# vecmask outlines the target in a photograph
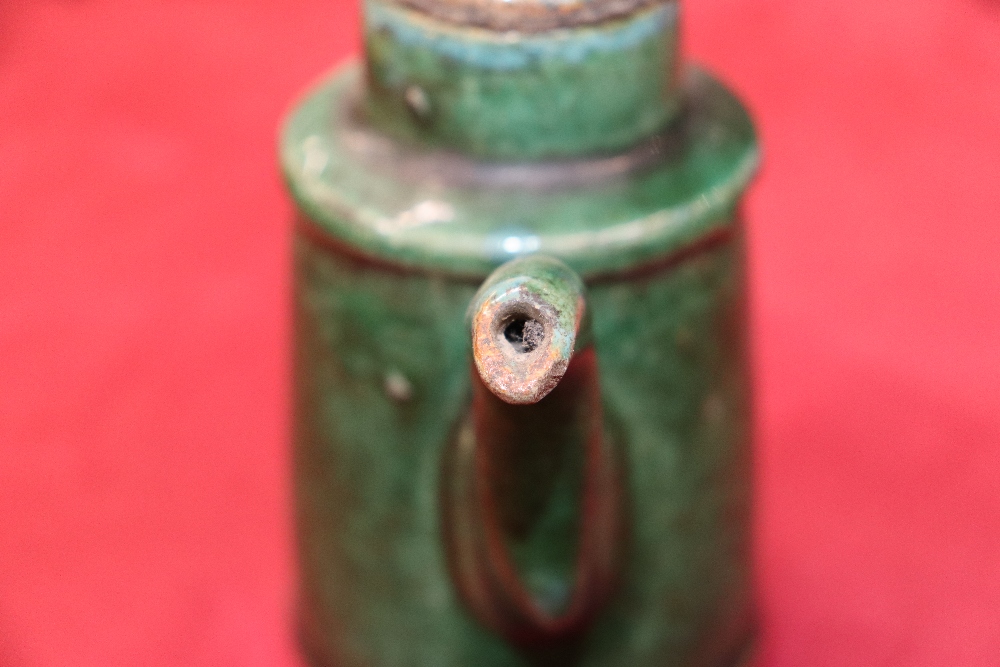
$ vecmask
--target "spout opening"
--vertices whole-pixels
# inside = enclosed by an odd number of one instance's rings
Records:
[[[525,316],[516,316],[503,326],[503,336],[515,353],[524,354],[534,352],[545,340],[545,327],[538,320]]]
[[[545,346],[551,339],[551,331],[554,325],[550,312],[545,314],[544,309],[536,307],[529,301],[519,299],[509,303],[506,308],[500,308],[494,320],[495,338],[499,347],[515,360],[534,353]]]

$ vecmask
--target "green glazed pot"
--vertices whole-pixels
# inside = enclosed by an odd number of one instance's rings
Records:
[[[702,70],[674,68],[676,4],[642,0],[370,0],[366,6],[367,58],[334,72],[298,103],[280,139],[283,171],[299,211],[295,239],[295,483],[301,581],[300,624],[303,647],[316,667],[518,667],[526,666],[729,667],[747,659],[755,636],[750,554],[750,423],[740,199],[758,164],[753,124],[735,97]]]

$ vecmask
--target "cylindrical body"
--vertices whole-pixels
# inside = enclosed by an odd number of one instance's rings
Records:
[[[324,81],[299,104],[286,126],[281,147],[284,172],[299,209],[295,241],[295,485],[301,585],[300,612],[303,645],[316,667],[526,667],[537,664],[600,667],[732,667],[746,657],[754,635],[750,556],[750,422],[740,198],[758,164],[753,126],[739,102],[704,72],[688,69],[675,85],[681,115],[655,123],[611,152],[583,150],[547,163],[533,148],[523,160],[479,157],[454,128],[407,138],[364,110],[374,103],[359,67],[352,64]],[[474,385],[467,311],[481,281],[503,261],[537,251],[559,257],[586,283],[590,365],[596,359],[605,437],[613,441],[622,479],[622,532],[614,585],[583,631],[558,644],[518,645],[480,621],[460,592],[448,544],[449,453],[469,419]],[[413,0],[388,10],[420,12],[422,0]],[[548,34],[543,20],[530,32],[535,40]],[[633,3],[644,13],[662,7],[656,3]],[[457,11],[477,1],[442,3]]]

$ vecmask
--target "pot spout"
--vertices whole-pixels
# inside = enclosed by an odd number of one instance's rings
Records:
[[[485,281],[469,308],[474,363],[472,414],[450,450],[444,521],[455,581],[464,600],[480,621],[512,642],[525,647],[549,647],[584,632],[611,594],[619,565],[623,526],[621,468],[613,442],[605,438],[595,350],[591,344],[583,281],[562,262],[545,256],[531,256],[504,264]]]
[[[555,388],[566,372],[575,351],[586,347],[589,342],[589,323],[582,281],[569,267],[554,258],[537,255],[507,262],[487,278],[471,304],[470,314],[474,363],[480,379],[499,398],[509,404],[524,405],[538,403]]]

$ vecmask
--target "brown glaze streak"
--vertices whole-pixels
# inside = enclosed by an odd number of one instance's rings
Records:
[[[582,275],[588,285],[647,278],[675,268],[686,261],[724,246],[743,235],[743,229],[727,226],[712,230],[659,258],[615,271],[605,271]],[[445,271],[427,267],[406,265],[366,253],[335,238],[318,223],[304,215],[298,215],[296,222],[296,232],[316,246],[350,258],[360,265],[401,275],[448,275],[477,285],[489,271]],[[742,214],[739,210],[734,217],[742,221]]]
[[[723,247],[742,235],[742,229],[735,229],[731,226],[725,226],[710,231],[669,253],[656,259],[621,270],[596,273],[586,276],[587,285],[649,278],[674,269],[683,263],[701,255],[709,253]],[[740,221],[741,217],[738,212],[735,218]]]

